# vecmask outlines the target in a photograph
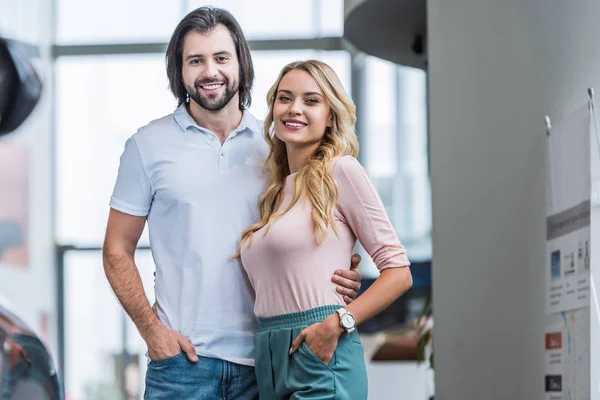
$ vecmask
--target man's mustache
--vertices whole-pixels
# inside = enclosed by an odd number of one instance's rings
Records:
[[[198,87],[203,85],[220,84],[228,84],[228,80],[227,79],[223,80],[208,80],[204,79],[206,80],[196,80],[195,83],[195,87]]]

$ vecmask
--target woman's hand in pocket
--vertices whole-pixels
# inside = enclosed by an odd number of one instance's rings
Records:
[[[319,323],[314,324],[309,327],[302,330],[292,343],[290,350],[290,354],[295,353],[304,341],[312,352],[327,365],[330,363],[338,343],[339,337],[344,331],[339,322],[339,316],[335,313]]]

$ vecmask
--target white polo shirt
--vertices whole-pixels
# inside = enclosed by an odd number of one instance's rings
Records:
[[[114,209],[134,216],[147,216],[151,248],[156,267],[155,291],[159,319],[170,329],[175,330],[190,339],[199,355],[217,358],[245,365],[254,365],[254,337],[257,327],[257,320],[253,311],[254,293],[240,262],[231,257],[237,252],[242,231],[259,219],[258,200],[266,185],[266,179],[261,169],[269,149],[263,137],[263,123],[245,110],[239,127],[230,134],[222,146],[214,133],[197,125],[182,105],[172,114],[150,123],[127,140],[120,162],[119,172],[110,205]]]

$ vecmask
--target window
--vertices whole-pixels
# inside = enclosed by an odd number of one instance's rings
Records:
[[[397,145],[396,166],[396,201],[394,207],[403,211],[395,213],[401,220],[406,234],[406,241],[413,260],[431,260],[431,229],[432,225],[431,208],[431,193],[428,166],[428,159],[426,93],[426,76],[424,71],[417,69],[405,67],[398,67],[398,97],[400,104],[398,108],[399,112],[397,117],[400,130],[395,137],[401,142]]]
[[[332,36],[341,36],[343,32],[343,0],[299,0],[292,2],[265,0],[215,0],[211,2],[201,1],[190,1],[189,11],[205,5],[211,5],[225,9],[231,12],[238,21],[248,40],[267,39],[273,39],[306,38]]]
[[[365,74],[366,78],[364,111],[359,110],[359,118],[364,118],[366,132],[362,132],[361,143],[365,166],[374,182],[399,237],[407,249],[409,257],[412,261],[431,259],[431,219],[430,190],[427,166],[426,102],[425,95],[425,73],[420,70],[398,66],[392,63],[373,57],[367,57]],[[365,255],[361,264],[364,276],[373,277],[378,275],[376,267],[359,246],[359,251]]]
[[[39,1],[27,2],[20,2],[12,0],[0,0],[0,36],[26,42],[32,44],[39,45],[42,38],[45,38],[47,30],[42,22],[45,21],[44,16],[45,6],[39,4]]]
[[[148,43],[161,42],[167,42],[180,19],[183,12],[180,1],[148,0],[105,0],[101,1],[79,0],[57,0],[57,44],[127,43],[144,42]]]
[[[56,90],[57,106],[56,127],[57,199],[57,238],[60,243],[66,243],[95,245],[102,243],[109,208],[108,204],[115,182],[120,156],[124,148],[125,140],[150,121],[175,111],[176,101],[168,89],[163,55],[98,56],[60,58],[56,64]],[[145,234],[142,243],[148,243]]]
[[[390,178],[396,173],[395,141],[396,128],[395,124],[397,108],[396,101],[396,94],[394,88],[396,69],[396,64],[373,57],[368,57],[366,65],[366,97],[364,105],[367,112],[363,114],[367,121],[367,130],[362,136],[366,142],[367,153],[365,157],[366,166],[372,178]]]
[[[82,252],[66,252],[65,261],[65,321],[66,365],[64,378],[67,398],[77,399],[100,400],[115,398],[121,398],[121,379],[126,379],[125,386],[130,394],[129,398],[139,398],[146,366],[145,345],[137,330],[116,299],[104,274],[100,251]],[[136,252],[136,262],[150,303],[154,303],[153,278],[154,266],[150,252],[146,250]],[[127,367],[121,368],[124,353],[128,356],[126,361]],[[123,368],[126,372],[123,377],[120,373]]]

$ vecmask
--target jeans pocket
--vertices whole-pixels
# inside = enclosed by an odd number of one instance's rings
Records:
[[[179,358],[185,356],[185,354],[184,353],[180,353],[178,354],[164,359],[152,360],[150,361],[149,366],[162,366],[167,365],[174,362]]]

